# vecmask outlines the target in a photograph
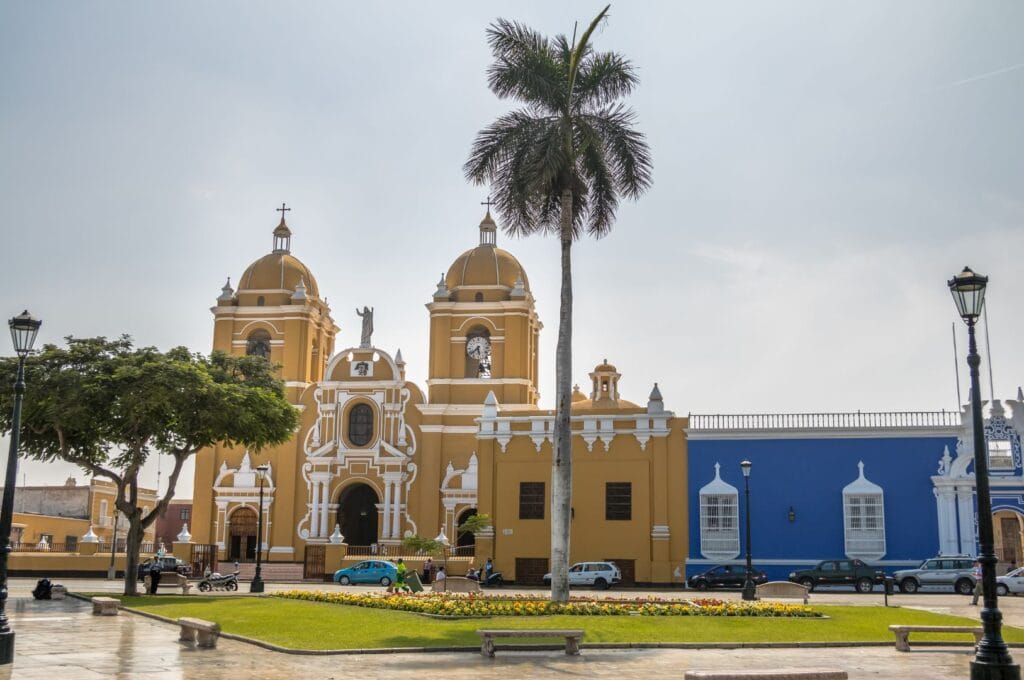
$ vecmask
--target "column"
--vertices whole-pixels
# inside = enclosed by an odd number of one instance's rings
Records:
[[[392,516],[392,536],[395,538],[401,538],[401,497],[402,495],[401,482],[400,478],[393,482],[395,486],[394,497],[394,504]]]
[[[328,537],[332,529],[328,525],[328,509],[330,498],[330,477],[325,475],[321,482],[323,488],[321,496],[321,504],[320,511],[321,515],[319,525],[321,537]]]
[[[978,551],[975,534],[974,490],[973,486],[960,486],[956,488],[957,507],[959,515],[959,545],[958,554],[976,555]]]
[[[384,478],[384,491],[383,514],[382,530],[381,535],[382,539],[387,539],[391,538],[391,519],[392,515],[391,500],[391,482]]]
[[[319,480],[315,477],[311,477],[312,495],[312,501],[310,515],[310,537],[314,538],[320,535],[319,524],[320,488]]]
[[[957,538],[956,509],[956,502],[954,489],[950,487],[938,487],[934,489],[936,499],[938,520],[939,548],[940,554],[958,554],[960,549]]]

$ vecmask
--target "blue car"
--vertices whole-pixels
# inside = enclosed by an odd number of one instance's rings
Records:
[[[397,579],[397,567],[393,562],[382,560],[367,560],[350,567],[336,571],[333,578],[334,582],[344,585],[359,583],[378,583],[386,587]]]

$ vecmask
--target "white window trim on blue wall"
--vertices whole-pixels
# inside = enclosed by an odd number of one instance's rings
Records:
[[[732,560],[740,554],[740,543],[738,513],[738,489],[720,479],[720,465],[716,462],[714,479],[699,490],[699,498],[701,553],[704,557],[713,560]]]
[[[857,479],[843,489],[843,515],[845,552],[847,557],[872,562],[879,560],[886,554],[885,523],[884,518],[884,493],[882,488],[866,479],[864,475],[864,465],[861,460],[858,464],[859,475]]]

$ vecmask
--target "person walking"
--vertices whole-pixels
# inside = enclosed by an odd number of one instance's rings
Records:
[[[484,578],[485,582],[489,581],[491,576],[493,573],[493,564],[492,560],[489,556],[485,562],[484,569]]]
[[[159,560],[154,559],[150,566],[149,572],[150,580],[150,594],[155,595],[157,594],[157,590],[161,579],[161,573]]]
[[[975,559],[973,573],[975,579],[975,583],[971,605],[976,607],[979,598],[982,594],[983,586],[983,577],[982,567],[980,561],[976,560]]]
[[[424,585],[431,584],[431,577],[433,570],[433,566],[432,559],[428,556],[423,565],[423,581]]]
[[[407,567],[401,557],[397,561],[397,573],[395,587],[395,591],[402,591],[406,589],[406,581]]]

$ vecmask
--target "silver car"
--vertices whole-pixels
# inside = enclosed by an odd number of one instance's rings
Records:
[[[1017,568],[1002,576],[998,576],[996,589],[998,596],[1005,596],[1011,594],[1015,595],[1024,592],[1024,568]]]
[[[923,586],[952,586],[957,593],[970,596],[975,586],[974,565],[974,558],[967,556],[942,556],[926,560],[918,569],[901,570],[894,572],[893,576],[902,593],[913,593]]]
[[[621,581],[621,571],[613,562],[583,562],[574,564],[570,567],[568,577],[570,586],[590,585],[597,589],[606,589]],[[552,573],[544,574],[543,580],[546,587],[551,585]]]

